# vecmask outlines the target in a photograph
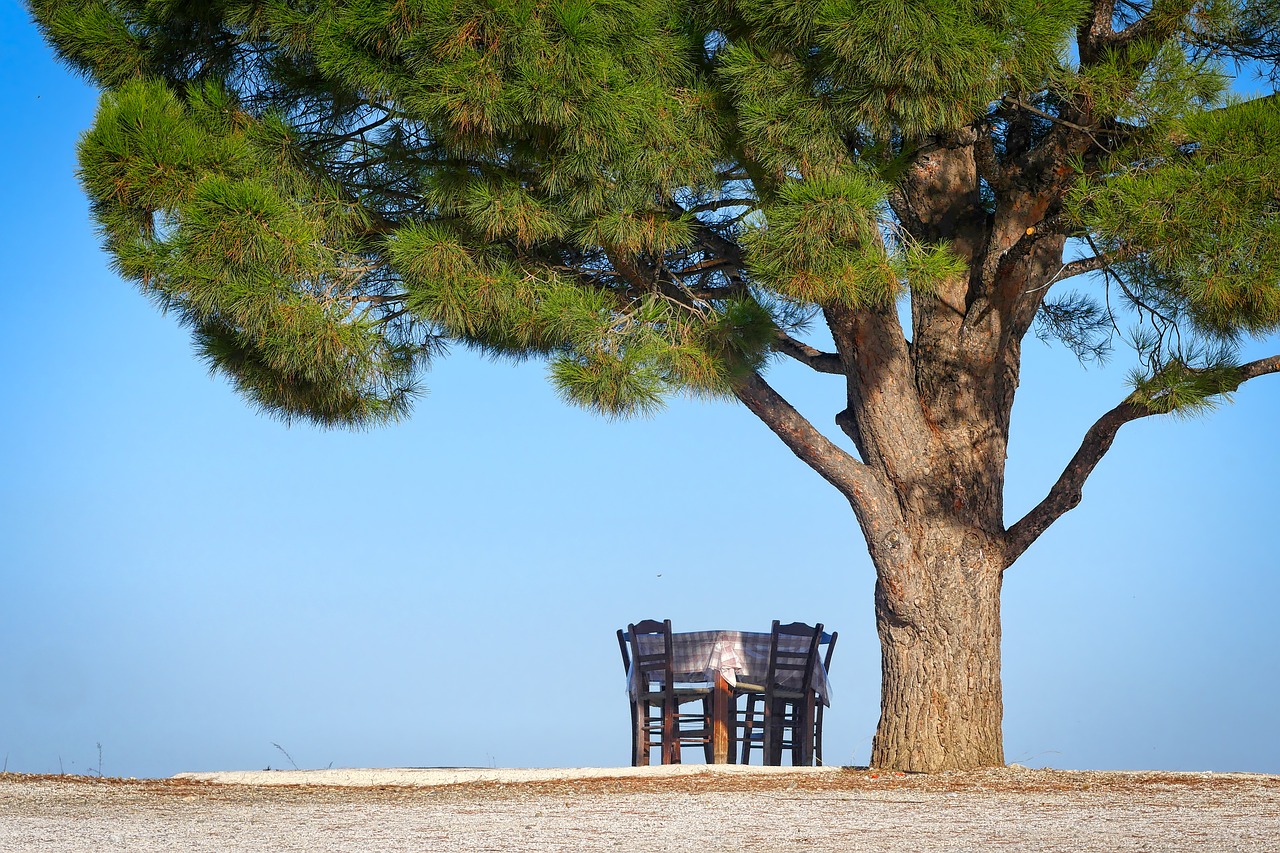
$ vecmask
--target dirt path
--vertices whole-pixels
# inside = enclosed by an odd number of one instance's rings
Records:
[[[7,851],[479,851],[609,851],[625,849],[660,851],[913,851],[1184,851],[1280,853],[1280,776],[1232,774],[1137,774],[1016,770],[901,778],[856,770],[818,775],[759,774],[570,779],[546,782],[480,782],[429,787],[344,787],[313,785],[234,785],[186,780],[100,780],[75,777],[0,775],[0,850]]]

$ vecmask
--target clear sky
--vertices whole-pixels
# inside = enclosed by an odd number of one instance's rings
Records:
[[[768,631],[770,619],[820,621],[839,632],[825,750],[829,762],[865,764],[878,714],[879,654],[872,615],[873,572],[849,506],[741,407],[678,400],[655,419],[612,423],[560,404],[537,365],[493,364],[460,350],[436,364],[412,420],[364,434],[287,427],[255,413],[195,359],[185,333],[108,270],[75,178],[74,142],[92,120],[96,94],[54,63],[17,2],[0,5],[0,87],[8,93],[1,146],[4,309],[0,314],[0,359],[6,378],[0,411],[0,758],[9,771],[162,776],[182,771],[340,766],[608,766],[628,763],[628,712],[614,629],[645,617],[671,618],[676,629],[731,628]],[[1280,771],[1277,512],[1280,377],[1261,377],[1208,418],[1130,423],[1087,485],[1083,504],[1057,523],[1006,576],[1003,607],[1006,760],[1058,768]],[[1085,370],[1067,353],[1030,339],[1010,450],[1009,519],[1037,503],[1095,418],[1122,398],[1129,358]],[[770,377],[822,426],[842,407],[840,378],[801,376],[780,366]],[[1248,358],[1280,352],[1275,339],[1249,345]]]

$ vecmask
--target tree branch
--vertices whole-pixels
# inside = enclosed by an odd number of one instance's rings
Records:
[[[774,349],[804,364],[818,372],[843,376],[845,372],[842,361],[837,354],[824,352],[795,339],[779,329],[777,335]]]
[[[882,510],[887,506],[896,506],[892,497],[867,467],[846,451],[837,446],[816,429],[756,372],[737,383],[734,394],[780,438],[795,455],[830,483],[853,503],[856,511],[861,512],[873,507]]]
[[[1115,0],[1094,0],[1090,13],[1081,22],[1077,30],[1077,45],[1082,64],[1091,64],[1102,50],[1102,46],[1116,35],[1112,24],[1115,13]]]
[[[348,142],[395,119],[395,115],[388,113],[375,121],[341,134],[318,134],[306,140],[307,144],[329,145]]]
[[[1240,384],[1251,379],[1261,376],[1280,372],[1280,355],[1256,360],[1243,365],[1239,368],[1240,378]]]
[[[1084,483],[1111,446],[1120,427],[1129,422],[1155,413],[1126,400],[1102,416],[1087,432],[1079,448],[1044,499],[1006,532],[1005,566],[1011,565],[1056,520],[1080,503]]]
[[[1067,120],[1049,113],[1010,96],[1005,96],[1001,102],[1051,122],[1057,124],[1092,135],[1098,128],[1088,127]]]
[[[756,208],[760,205],[757,199],[750,197],[731,197],[711,200],[685,209],[687,213],[694,214],[713,211],[729,207],[743,207]]]
[[[973,148],[975,161],[979,174],[993,189],[1002,190],[1007,189],[1011,175],[1006,168],[999,163],[995,151],[995,141],[990,128],[984,124],[975,125],[976,140]]]
[[[1101,42],[1107,47],[1124,49],[1140,41],[1147,40],[1157,43],[1172,36],[1181,24],[1183,19],[1194,7],[1194,0],[1169,0],[1169,2],[1155,2],[1148,13],[1120,32],[1112,34]]]
[[[1101,417],[1086,433],[1081,445],[1047,495],[1039,504],[1007,530],[1006,541],[1005,566],[1010,566],[1056,520],[1079,504],[1084,483],[1102,458],[1109,450],[1119,429],[1125,424],[1157,413],[1127,399]],[[1280,372],[1280,355],[1246,363],[1238,368],[1239,384],[1257,377]]]
[[[716,257],[711,257],[673,271],[672,274],[681,277],[698,275],[726,267],[737,267],[737,263],[731,259]]]
[[[1084,274],[1107,268],[1116,262],[1132,256],[1135,252],[1106,252],[1086,258],[1077,259],[1063,265],[1059,271],[1048,284],[1042,287],[1047,287],[1051,284]]]

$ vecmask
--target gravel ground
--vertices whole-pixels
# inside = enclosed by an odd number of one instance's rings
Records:
[[[127,780],[0,774],[0,851],[469,851],[609,851],[628,848],[661,851],[903,851],[1194,851],[1280,853],[1280,776],[1233,774],[1110,773],[1014,769],[908,777],[860,770],[820,773],[699,773],[678,775],[628,774],[613,778],[566,776],[544,781],[487,781],[415,786],[260,785],[228,784],[189,779]]]

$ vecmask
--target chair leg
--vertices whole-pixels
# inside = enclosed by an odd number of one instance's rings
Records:
[[[764,701],[764,753],[763,764],[771,766],[781,765],[782,731],[785,720],[785,703],[780,700],[770,701],[767,696]]]
[[[781,702],[779,717],[778,764],[781,765],[783,746],[789,747],[792,766],[797,766],[799,758],[797,723],[797,716],[795,703]]]
[[[631,767],[639,766],[641,729],[640,724],[639,703],[633,700],[630,704],[631,728]]]
[[[650,762],[651,742],[652,710],[653,706],[648,701],[642,701],[636,704],[639,719],[634,738],[637,756],[637,766],[648,766]]]
[[[678,709],[674,702],[663,702],[662,736],[663,764],[680,764],[680,742],[677,717]]]
[[[814,751],[815,712],[814,708],[813,693],[795,701],[793,740],[793,765],[804,766],[809,766],[813,765]]]
[[[778,705],[775,724],[778,732],[776,744],[776,764],[781,765],[784,748],[790,752],[791,764],[795,766],[797,759],[796,747],[794,705],[785,701],[780,701]]]
[[[754,693],[747,693],[745,710],[743,716],[743,731],[741,741],[741,763],[745,765],[750,764],[750,751],[753,747],[754,741],[756,706],[761,697]]]
[[[824,763],[822,749],[823,717],[824,709],[822,702],[815,702],[814,745],[814,752],[815,764],[822,767]]]
[[[726,721],[728,742],[727,759],[728,763],[737,764],[737,699],[736,695],[731,694],[728,701],[728,712]],[[713,721],[709,721],[709,727],[712,726]]]

